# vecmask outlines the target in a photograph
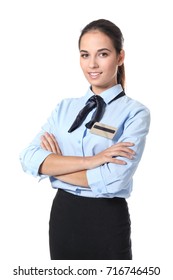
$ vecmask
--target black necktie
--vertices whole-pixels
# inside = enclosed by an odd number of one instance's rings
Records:
[[[72,132],[73,131],[81,125],[87,116],[90,111],[96,107],[96,110],[93,115],[91,121],[89,121],[86,125],[87,128],[91,128],[95,122],[99,122],[103,115],[105,110],[106,104],[101,96],[97,95],[93,95],[92,97],[88,99],[85,106],[78,114],[75,120],[72,125],[68,131],[68,132]]]
[[[99,122],[101,119],[105,111],[106,104],[101,96],[97,95],[92,95],[94,96],[90,97],[86,103],[85,107],[79,112],[75,120],[72,125],[68,131],[68,132],[72,132],[73,131],[81,125],[91,110],[96,107],[96,110],[93,115],[90,121],[85,125],[87,128],[91,128],[95,122]],[[125,95],[125,93],[126,92],[122,91],[107,104],[109,104],[116,100]]]

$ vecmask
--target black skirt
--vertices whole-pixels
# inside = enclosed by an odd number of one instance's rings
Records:
[[[51,211],[49,227],[50,256],[52,260],[132,260],[131,245],[131,240],[130,236],[131,230],[131,226],[127,202],[124,198],[88,198],[74,195],[59,189],[54,199]]]

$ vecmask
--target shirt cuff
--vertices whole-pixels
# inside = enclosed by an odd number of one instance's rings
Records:
[[[23,156],[22,154],[20,157],[21,164],[24,171],[25,172],[35,177],[39,177],[41,179],[48,177],[47,175],[39,174],[39,170],[40,166],[42,163],[46,158],[48,156],[51,154],[52,154],[52,152],[39,149],[41,150],[33,150],[33,151],[29,156],[25,155]]]
[[[98,167],[93,169],[87,170],[86,174],[87,176],[88,184],[92,191],[95,195],[97,197],[101,196],[102,194],[106,194],[107,192],[106,186],[105,186],[103,178],[101,173],[101,169],[102,168]]]

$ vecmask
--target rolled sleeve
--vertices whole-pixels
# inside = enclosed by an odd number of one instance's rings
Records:
[[[128,162],[127,165],[123,165],[123,166],[116,164],[109,163],[91,170],[87,170],[87,178],[89,186],[96,197],[115,197],[115,195],[118,197],[129,197],[130,193],[132,189],[132,177],[135,171],[137,166],[133,163]]]
[[[148,134],[150,122],[150,114],[148,110],[144,109],[139,109],[141,110],[131,112],[130,116],[124,125],[124,130],[122,134],[118,140],[118,142],[131,142],[135,144],[132,148],[135,152],[135,155],[133,159],[129,159],[121,157],[116,158],[126,161],[126,165],[115,164],[113,163],[108,163],[91,170],[87,170],[87,177],[88,183],[90,187],[94,194],[98,197],[102,195],[109,197],[114,197],[115,195],[118,197],[129,197],[132,189],[133,176],[137,168],[142,156],[144,150],[146,139],[146,135]]]
[[[47,176],[39,174],[39,170],[40,166],[47,156],[48,156],[53,153],[34,146],[31,146],[27,148],[20,154],[20,160],[22,167],[24,171],[25,172],[35,177],[43,178],[47,177]]]
[[[20,153],[19,158],[21,164],[24,171],[25,172],[35,177],[39,177],[41,179],[48,177],[48,175],[45,175],[39,174],[39,170],[41,165],[43,162],[52,152],[42,149],[40,145],[41,139],[41,137],[45,132],[54,133],[56,126],[56,116],[59,105],[57,105],[57,106],[50,116],[47,121],[42,127],[41,131],[39,132],[28,146],[27,148],[26,148]]]
[[[104,193],[107,193],[106,185],[104,181],[104,179],[101,172],[101,168],[99,167],[94,169],[88,170],[87,171],[87,178],[89,186],[95,195],[96,197]]]

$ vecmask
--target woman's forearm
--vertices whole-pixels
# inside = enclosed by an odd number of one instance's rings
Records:
[[[62,156],[55,154],[50,154],[43,162],[40,167],[39,169],[39,173],[51,176],[57,176],[62,175],[69,174],[83,170],[89,169],[90,167],[89,161],[89,157],[85,157],[69,156]]]
[[[54,176],[58,179],[63,182],[83,187],[89,187],[88,184],[86,173],[86,172],[84,169],[83,171],[79,171],[74,173],[64,175]]]

